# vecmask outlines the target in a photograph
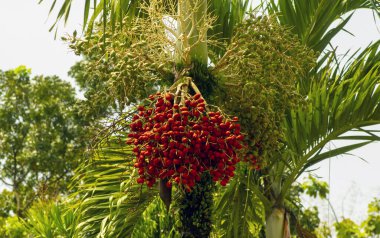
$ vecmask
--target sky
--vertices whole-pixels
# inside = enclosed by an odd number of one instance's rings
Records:
[[[15,0],[9,1],[1,0],[0,11],[0,69],[5,70],[11,69],[23,64],[32,69],[33,75],[57,75],[63,79],[73,82],[67,75],[69,69],[80,57],[71,52],[67,44],[59,40],[62,35],[72,33],[74,29],[81,31],[83,1],[74,1],[74,6],[68,23],[65,28],[61,23],[58,33],[58,37],[54,40],[54,33],[48,31],[54,19],[54,14],[48,19],[49,3],[38,5],[36,1]],[[340,156],[324,162],[315,167],[315,174],[330,185],[330,200],[339,219],[343,216],[359,221],[366,216],[366,207],[371,198],[376,196],[380,197],[380,160],[379,155],[380,143],[374,143],[370,145],[352,152],[367,160],[365,162],[353,156]],[[361,10],[355,13],[347,28],[354,36],[344,33],[336,37],[333,41],[333,45],[338,47],[339,54],[343,54],[348,50],[354,51],[360,47],[364,47],[372,41],[380,39],[380,34],[376,26],[371,12]],[[304,200],[306,206],[318,204],[323,219],[332,221],[331,208],[328,216],[329,209],[326,202],[315,201],[308,199]],[[380,29],[380,23],[378,19],[376,24]],[[335,142],[331,147],[338,146]]]

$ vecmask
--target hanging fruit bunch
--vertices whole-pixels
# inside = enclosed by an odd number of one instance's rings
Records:
[[[138,114],[133,116],[127,143],[133,146],[133,150],[136,156],[135,166],[139,174],[138,183],[146,183],[148,187],[152,187],[158,179],[165,180],[167,188],[171,188],[173,181],[189,192],[201,178],[202,173],[209,172],[214,182],[220,181],[221,186],[225,186],[234,174],[235,167],[239,160],[237,153],[242,147],[244,137],[241,132],[237,117],[230,119],[217,110],[213,111],[206,103],[196,86],[190,78],[186,78],[185,82],[177,84],[166,92],[149,96],[147,103],[138,107]],[[190,87],[194,92],[194,96],[188,93]]]

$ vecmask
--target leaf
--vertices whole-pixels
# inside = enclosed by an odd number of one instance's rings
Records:
[[[335,1],[323,0],[311,0],[307,1],[291,0],[281,0],[277,1],[271,0],[263,0],[268,6],[268,12],[276,15],[279,21],[283,25],[290,26],[293,32],[298,35],[299,39],[306,45],[319,52],[323,52],[330,43],[332,38],[338,34],[343,28],[351,17],[353,14],[346,14],[362,8],[369,9],[379,14],[380,10],[379,4],[375,4],[373,0],[357,0],[353,1],[339,0]],[[342,19],[342,22],[337,22]]]
[[[307,97],[307,107],[299,109],[289,112],[287,119],[284,123],[287,149],[296,154],[297,159],[290,163],[291,169],[289,169],[290,175],[286,177],[281,194],[281,200],[294,181],[301,173],[322,160],[346,153],[352,150],[368,144],[374,141],[379,141],[380,137],[365,129],[361,129],[362,127],[380,124],[380,88],[378,87],[380,80],[380,75],[379,71],[380,65],[380,54],[378,50],[380,42],[376,42],[358,55],[356,59],[341,71],[337,69],[331,69],[331,63],[324,66],[313,79]],[[340,147],[329,152],[320,153],[324,146],[331,141],[338,139],[363,139],[364,141],[346,146]],[[312,128],[303,126],[300,128],[296,128],[300,121],[312,121]],[[368,135],[343,135],[346,133],[354,130],[359,129]]]
[[[78,191],[71,196],[75,197],[79,196],[83,198],[74,206],[80,210],[81,218],[81,222],[78,227],[81,233],[95,236],[106,237],[130,237],[137,221],[142,215],[146,208],[158,194],[157,189],[149,189],[136,183],[136,174],[135,170],[131,164],[133,160],[133,155],[131,151],[128,147],[123,147],[119,144],[112,143],[111,146],[100,148],[91,162],[84,166],[78,171],[77,176]]]

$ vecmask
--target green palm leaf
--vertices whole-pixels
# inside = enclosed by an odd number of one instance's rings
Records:
[[[123,21],[125,18],[142,17],[140,10],[142,4],[149,3],[149,0],[94,0],[85,0],[83,14],[83,30],[90,34],[97,21],[102,19],[104,26],[109,23],[114,30],[117,23],[123,26]],[[209,32],[209,37],[220,44],[228,42],[231,39],[234,28],[237,24],[241,23],[249,6],[250,0],[210,0],[208,11],[215,17],[215,21]],[[51,5],[50,10],[50,15],[56,8],[58,12],[54,23],[49,30],[55,29],[60,21],[66,23],[69,18],[72,4],[73,4],[74,0],[65,0],[58,6],[56,0],[50,0]],[[211,48],[219,58],[224,52],[223,47],[219,46],[212,46]],[[178,0],[164,0],[163,2],[168,6],[173,3],[176,4]],[[39,3],[46,2],[46,0],[40,0]],[[126,23],[125,27],[127,27],[127,21]]]
[[[268,0],[268,11],[272,14],[278,15],[278,19],[281,24],[290,26],[295,34],[297,34],[302,43],[319,52],[322,52],[331,41],[333,37],[343,30],[345,26],[352,16],[352,11],[363,8],[371,9],[379,13],[380,11],[380,2],[372,0],[338,0],[334,1],[328,0],[274,0]]]
[[[61,237],[70,238],[74,238],[79,237],[76,228],[78,224],[80,217],[77,215],[75,210],[70,209],[70,201],[63,202],[57,203],[53,201],[39,201],[33,205],[33,207],[27,212],[27,219],[21,220],[29,234],[33,235],[33,237],[50,238]]]
[[[79,208],[81,215],[81,222],[78,226],[82,235],[94,237],[130,237],[137,221],[142,215],[146,208],[153,200],[157,194],[157,190],[153,189],[149,189],[136,183],[136,174],[131,165],[133,155],[130,149],[122,146],[117,143],[111,143],[108,147],[103,146],[97,152],[92,162],[82,168],[77,177],[78,185],[78,192],[73,195],[75,197],[79,196],[83,198],[75,205]]]
[[[260,196],[261,192],[255,189],[257,181],[253,176],[251,172],[244,169],[244,171],[238,171],[236,176],[226,188],[216,194],[216,202],[214,210],[216,221],[215,221],[220,237],[230,238],[237,237],[247,238],[252,237],[257,237],[264,223],[264,217],[266,209],[270,209],[271,205],[264,196]]]
[[[234,32],[235,27],[243,21],[244,17],[249,9],[250,0],[209,0],[209,11],[216,19],[212,27],[208,33],[208,37],[212,39],[217,41],[218,45],[210,45],[210,48],[213,53],[213,57],[212,61],[215,62],[225,53],[225,48],[222,46],[229,44]]]
[[[352,150],[366,145],[374,141],[379,141],[380,137],[375,132],[370,129],[363,129],[363,127],[380,124],[380,90],[379,86],[380,80],[380,54],[379,49],[380,41],[369,47],[357,57],[355,61],[349,64],[342,73],[337,67],[332,71],[331,64],[329,64],[317,72],[312,80],[308,95],[306,108],[302,108],[290,112],[284,124],[287,145],[289,151],[291,151],[296,159],[292,159],[290,164],[291,168],[289,177],[286,178],[282,195],[284,195],[291,184],[300,174],[311,166],[325,159],[348,152]],[[333,150],[325,152],[322,150],[327,143],[339,139],[348,139],[358,141],[350,145],[339,147]],[[347,135],[346,133],[355,131],[362,134]]]

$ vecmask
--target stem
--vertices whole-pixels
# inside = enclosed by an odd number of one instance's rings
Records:
[[[168,212],[172,199],[172,195],[171,197],[172,191],[172,189],[167,187],[166,186],[167,179],[160,179],[159,184],[159,194],[161,199],[164,203],[166,207],[166,208]]]
[[[267,217],[266,222],[266,238],[290,238],[290,232],[289,223],[288,219],[286,215],[285,209],[281,208],[274,208],[269,216]]]
[[[186,65],[188,65],[195,61],[199,62],[207,66],[208,61],[207,38],[207,30],[205,26],[205,19],[207,16],[207,0],[178,0],[178,33],[179,37],[177,45],[177,63],[183,63]]]

